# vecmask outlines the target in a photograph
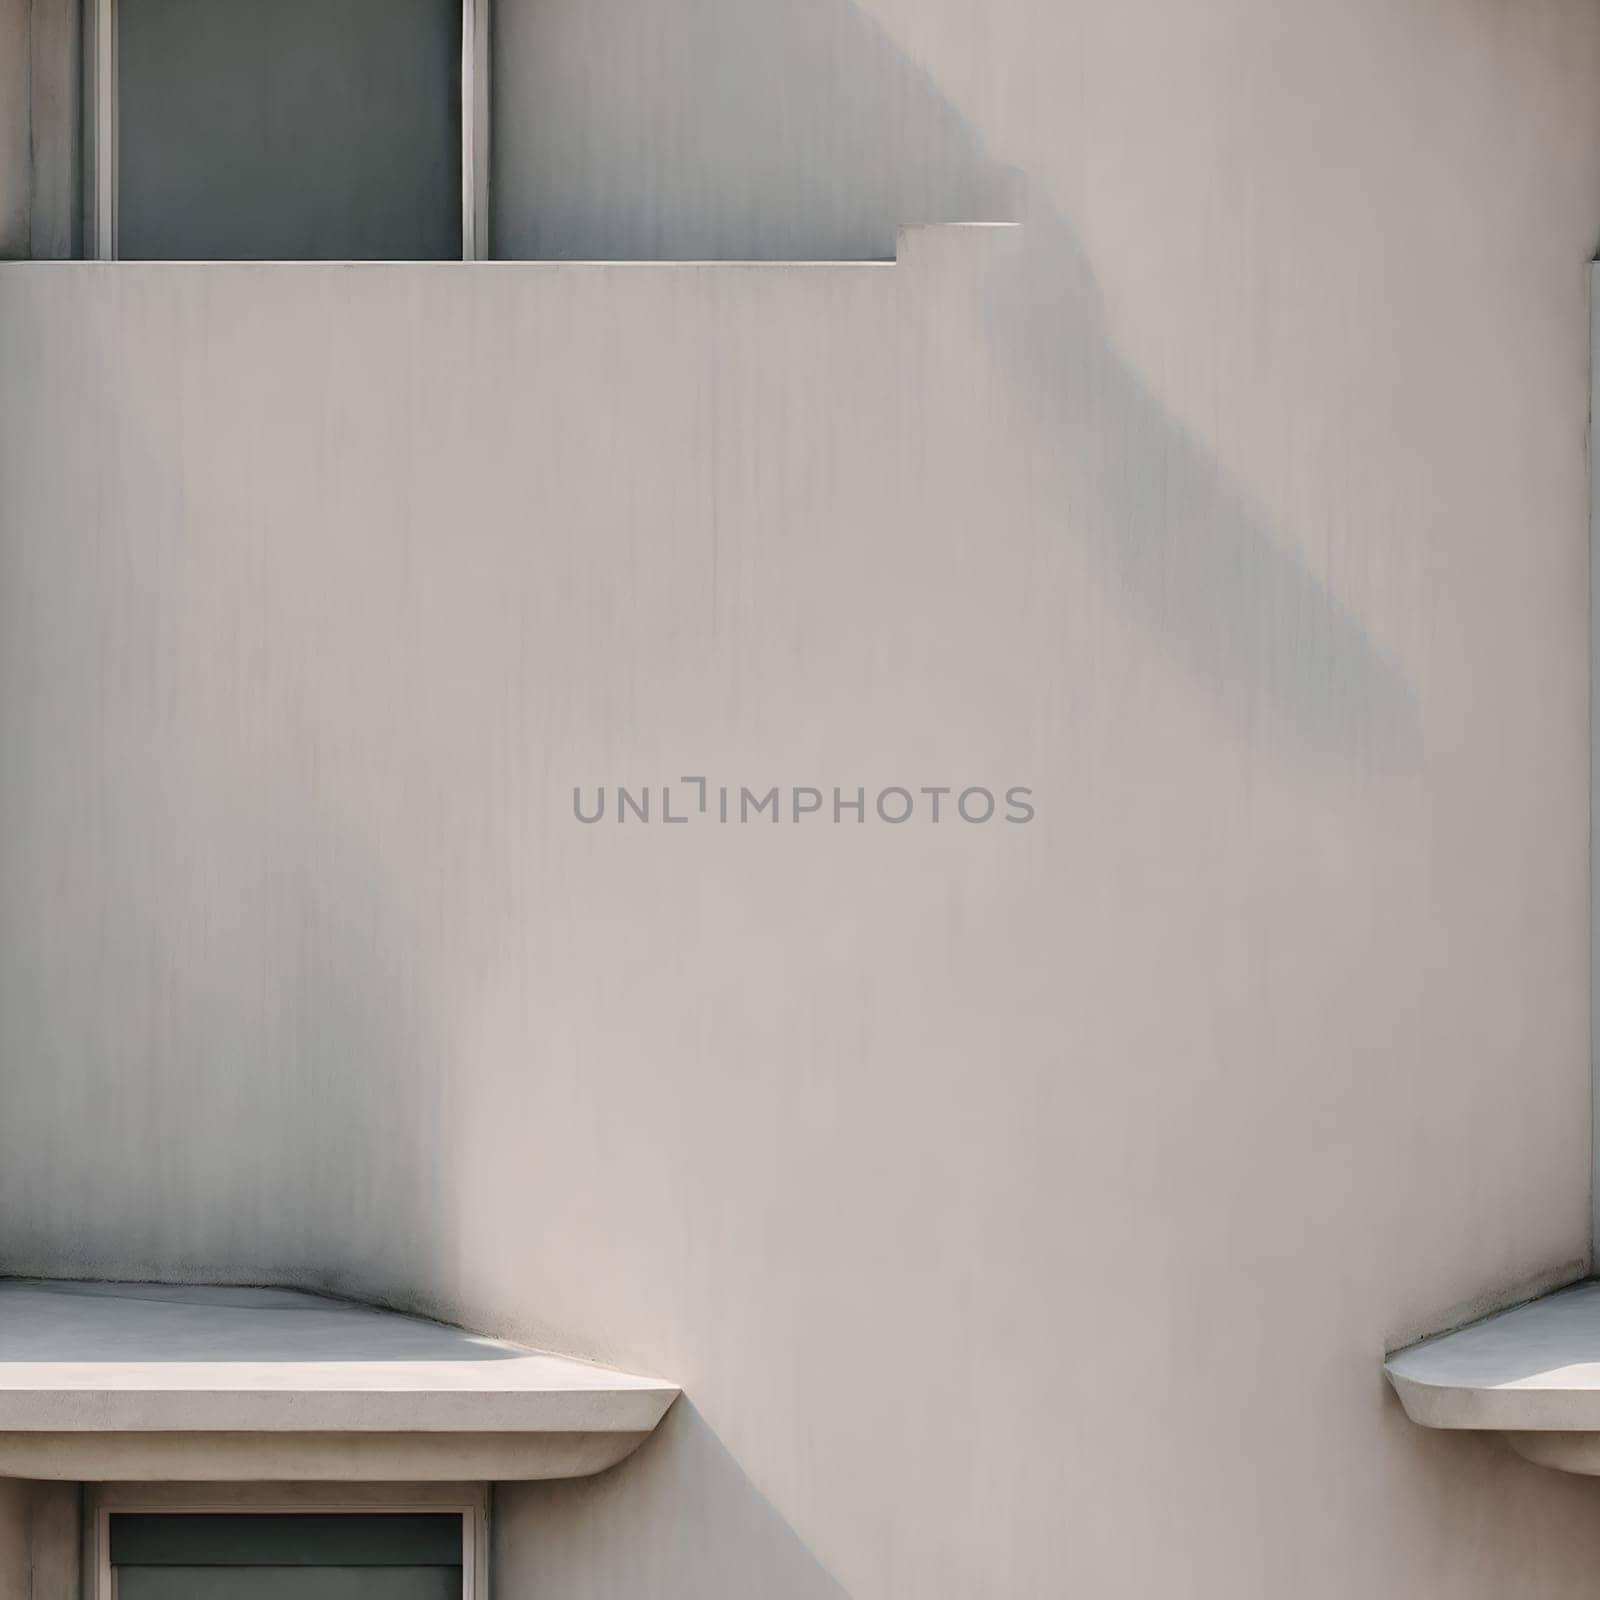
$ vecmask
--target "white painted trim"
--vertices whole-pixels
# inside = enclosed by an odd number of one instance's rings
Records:
[[[87,1485],[84,1513],[86,1551],[84,1600],[116,1600],[115,1575],[110,1562],[109,1523],[112,1512],[156,1512],[214,1514],[246,1512],[261,1514],[382,1512],[394,1514],[452,1512],[463,1517],[463,1600],[489,1600],[489,1496],[487,1484],[404,1485],[295,1483],[140,1484],[108,1483]]]
[[[461,93],[461,133],[462,261],[471,262],[489,258],[489,106],[491,71],[489,52],[489,0],[462,0]]]
[[[1589,878],[1590,920],[1589,992],[1591,1069],[1591,1210],[1590,1271],[1600,1269],[1600,871],[1596,871],[1600,856],[1600,755],[1600,649],[1595,634],[1600,615],[1600,488],[1594,436],[1595,418],[1600,412],[1600,262],[1592,263],[1589,276],[1591,333],[1589,418],[1586,438],[1589,460],[1590,521],[1589,542],[1589,728],[1590,752],[1589,813]]]
[[[117,107],[116,0],[89,0],[84,12],[90,36],[84,48],[89,80],[85,97],[87,127],[85,141],[86,161],[84,247],[88,258],[108,262],[116,259],[117,139]]]

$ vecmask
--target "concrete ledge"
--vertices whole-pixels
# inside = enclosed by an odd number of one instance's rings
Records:
[[[1410,1419],[1430,1428],[1482,1430],[1502,1434],[1513,1449],[1545,1466],[1600,1476],[1600,1282],[1590,1280],[1391,1355],[1384,1369]]]
[[[625,1456],[656,1426],[679,1392],[671,1384],[525,1349],[412,1317],[293,1291],[12,1281],[0,1283],[0,1475],[36,1478],[386,1478],[390,1480],[577,1476],[601,1470]]]
[[[632,1454],[649,1432],[525,1433],[308,1433],[0,1432],[0,1477],[45,1481],[236,1482],[483,1482],[584,1477],[604,1470]]]
[[[0,261],[0,274],[66,270],[116,276],[138,273],[201,269],[219,273],[276,274],[283,269],[313,274],[331,270],[389,275],[588,274],[598,271],[638,274],[743,270],[761,274],[869,269],[919,264],[933,253],[985,248],[1020,236],[1024,224],[1013,220],[899,224],[892,257],[785,258],[493,258],[465,262],[452,260],[240,259],[148,259],[108,262],[91,259],[17,258]]]

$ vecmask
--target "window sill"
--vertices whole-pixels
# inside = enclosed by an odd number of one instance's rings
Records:
[[[1600,1475],[1600,1281],[1590,1280],[1393,1354],[1384,1368],[1410,1420],[1428,1428],[1485,1431],[1501,1435],[1516,1452],[1543,1466],[1586,1475]]]
[[[221,271],[344,269],[392,272],[395,268],[445,272],[590,271],[597,269],[638,273],[654,270],[703,271],[710,269],[803,269],[878,268],[915,265],[931,251],[991,245],[1020,236],[1022,225],[1014,222],[972,221],[899,225],[892,256],[837,257],[747,258],[634,257],[610,259],[571,257],[476,257],[472,259],[352,259],[254,258],[18,259],[0,258],[0,267],[39,269],[93,269],[118,273],[131,270],[202,269]]]
[[[94,1481],[115,1479],[476,1481],[584,1476],[623,1460],[654,1429],[679,1392],[671,1384],[526,1349],[376,1308],[285,1290],[14,1281],[0,1283],[0,1476]]]

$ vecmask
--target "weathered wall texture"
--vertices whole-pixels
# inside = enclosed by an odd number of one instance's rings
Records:
[[[580,1600],[1107,1597],[1578,1600],[1600,1569],[1600,1489],[1404,1423],[1378,1376],[1383,1347],[1519,1285],[1581,1272],[1587,1257],[1585,274],[1600,211],[1600,14],[1588,3],[881,0],[862,16],[871,70],[949,131],[945,155],[1030,174],[1027,227],[918,234],[893,267],[3,268],[0,286],[0,1268],[288,1280],[396,1297],[490,1328],[675,1377],[689,1396],[640,1455],[603,1481],[499,1496],[500,1593]],[[577,824],[572,785],[666,784],[693,772],[736,785],[1030,784],[1040,810],[1030,826]],[[680,226],[739,251],[864,237],[846,141],[826,153],[785,234],[777,183],[742,236],[731,209]],[[651,62],[693,90],[696,68],[651,32]],[[589,238],[644,236],[597,198]],[[774,78],[746,110],[758,148]]]
[[[0,1600],[81,1600],[81,1581],[79,1551],[81,1494],[77,1485],[0,1479]]]
[[[81,57],[79,0],[0,0],[0,259],[61,259],[82,253],[79,178]]]
[[[0,1480],[0,1600],[31,1600],[28,1546],[27,1505],[31,1486],[18,1480]]]
[[[0,121],[0,258],[26,257],[28,251],[31,174],[29,150],[29,0],[0,0]]]

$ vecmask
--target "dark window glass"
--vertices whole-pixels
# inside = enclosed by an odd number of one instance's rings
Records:
[[[174,1568],[118,1567],[118,1600],[462,1600],[461,1569],[360,1567],[336,1568],[298,1567],[186,1567]]]
[[[461,252],[460,0],[118,0],[118,254],[125,259],[456,259]]]
[[[462,1600],[462,1518],[451,1514],[118,1514],[110,1521],[110,1558],[116,1571],[118,1600]]]

